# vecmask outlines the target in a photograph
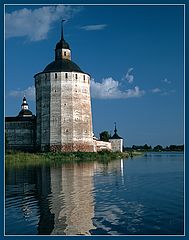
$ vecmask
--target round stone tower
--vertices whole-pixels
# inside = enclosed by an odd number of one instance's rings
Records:
[[[61,25],[61,40],[56,44],[55,53],[55,60],[45,67],[44,71],[36,74],[35,76],[36,100],[37,133],[37,139],[36,143],[40,151],[63,151],[67,152],[74,151],[83,151],[90,152],[94,151],[93,139],[91,107],[90,90],[90,75],[81,70],[79,66],[74,63],[71,59],[71,50],[68,43],[64,40],[63,31],[63,19]]]

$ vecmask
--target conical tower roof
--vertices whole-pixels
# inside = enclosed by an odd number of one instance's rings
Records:
[[[116,122],[113,124],[115,124],[114,135],[108,139],[124,139],[117,134]]]

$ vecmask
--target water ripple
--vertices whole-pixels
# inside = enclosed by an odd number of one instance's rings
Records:
[[[108,164],[91,163],[73,164],[63,165],[59,167],[45,167],[37,168],[23,172],[19,169],[14,168],[14,177],[12,177],[13,172],[7,172],[6,182],[5,215],[6,234],[22,234],[26,235],[30,234],[57,235],[118,235],[169,234],[183,234],[184,197],[183,180],[183,167],[182,156],[176,154],[172,155],[150,154],[149,155],[130,160],[114,161]]]

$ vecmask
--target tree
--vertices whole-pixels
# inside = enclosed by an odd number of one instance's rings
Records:
[[[151,146],[148,146],[146,143],[143,147],[144,150],[151,150]]]
[[[108,131],[104,131],[99,134],[100,136],[100,140],[103,141],[104,141],[108,142],[110,137],[110,133],[109,135]]]
[[[169,147],[170,151],[184,151],[184,145],[170,145]]]
[[[170,145],[169,147],[170,151],[175,151],[176,149],[176,145]]]
[[[167,151],[169,151],[170,150],[168,146],[166,146],[165,149]]]
[[[154,147],[154,150],[157,151],[162,151],[163,149],[164,148],[160,145],[158,145]]]
[[[137,146],[135,145],[133,145],[132,148],[133,150],[137,150]]]

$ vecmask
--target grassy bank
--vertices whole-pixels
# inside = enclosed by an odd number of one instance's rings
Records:
[[[115,160],[129,157],[129,153],[123,152],[124,153],[116,152],[95,152],[91,153],[83,152],[63,153],[59,152],[52,153],[54,152],[42,153],[34,153],[14,152],[10,152],[12,153],[7,153],[5,156],[6,166],[15,165],[39,165],[44,164],[55,165],[65,163],[84,162],[93,161],[104,162],[108,162],[112,160]]]

